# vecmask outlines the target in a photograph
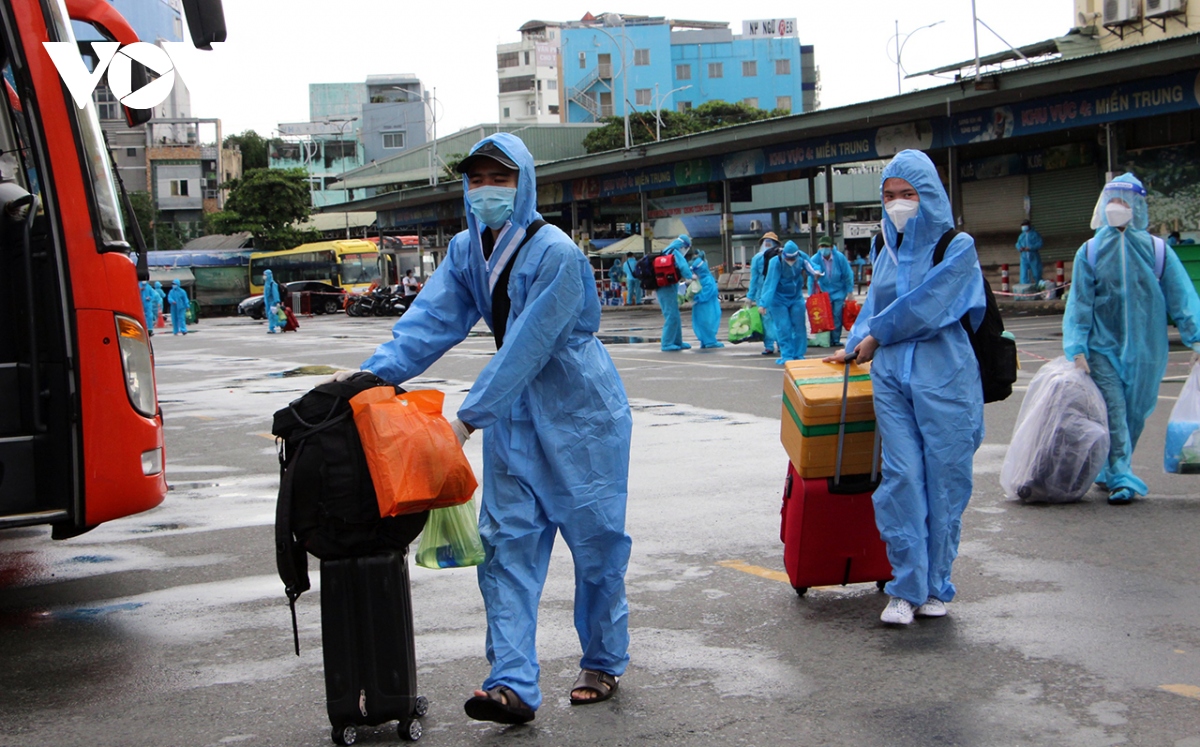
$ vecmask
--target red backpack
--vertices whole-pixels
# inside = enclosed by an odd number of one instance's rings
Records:
[[[674,252],[660,255],[654,258],[654,271],[657,287],[664,287],[678,283],[680,279],[675,260]]]

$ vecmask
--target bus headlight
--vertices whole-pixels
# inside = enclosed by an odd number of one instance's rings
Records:
[[[148,338],[142,325],[131,318],[117,314],[116,325],[126,387],[129,399],[134,408],[141,414],[148,417],[155,417],[157,406],[152,360]]]

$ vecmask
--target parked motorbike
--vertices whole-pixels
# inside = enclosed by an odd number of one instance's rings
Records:
[[[355,297],[346,308],[347,315],[355,317],[378,316],[385,317],[402,315],[407,309],[409,302],[405,299],[399,286],[382,286],[373,290]]]

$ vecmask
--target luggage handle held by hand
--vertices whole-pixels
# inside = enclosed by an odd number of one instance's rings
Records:
[[[842,469],[842,462],[846,420],[850,366],[857,357],[857,351],[850,353],[844,357],[843,362],[845,366],[844,372],[843,392],[839,422],[834,482],[835,486],[840,484]]]

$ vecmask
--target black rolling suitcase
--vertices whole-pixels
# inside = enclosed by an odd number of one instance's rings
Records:
[[[351,745],[357,740],[357,726],[375,726],[399,720],[398,735],[404,741],[417,741],[423,732],[418,718],[426,714],[429,703],[416,694],[416,673],[410,585],[405,553],[397,551],[340,560],[326,560],[321,563],[321,618],[328,715],[332,725],[332,739],[336,744]]]

